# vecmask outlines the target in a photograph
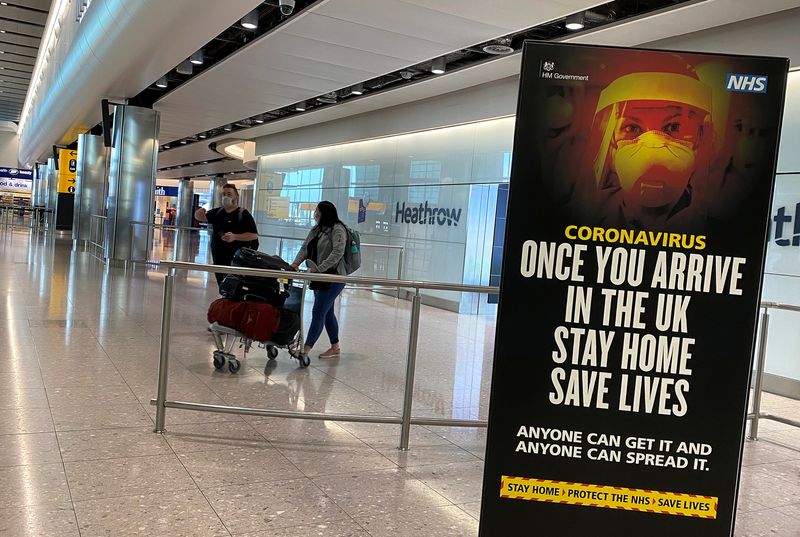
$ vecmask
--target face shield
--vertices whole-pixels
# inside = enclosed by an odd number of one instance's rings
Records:
[[[595,124],[601,133],[600,146],[594,162],[595,177],[598,188],[602,189],[619,187],[626,206],[631,209],[673,207],[686,191],[697,168],[698,154],[710,121],[711,97],[710,89],[697,79],[685,74],[648,72],[625,75],[615,80],[600,95],[595,116]]]

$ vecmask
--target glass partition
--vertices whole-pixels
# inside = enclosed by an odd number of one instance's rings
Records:
[[[324,199],[335,203],[342,221],[360,232],[362,243],[399,246],[405,249],[401,276],[406,279],[482,284],[489,284],[497,199],[497,184],[508,183],[514,127],[513,117],[377,139],[260,157],[258,164],[256,218],[261,233],[304,238],[313,223],[312,216],[315,204]],[[386,276],[386,266],[398,266],[399,250],[363,249],[363,263],[360,275]],[[426,291],[426,302],[461,311],[476,311],[481,305],[452,293]],[[290,262],[301,245],[299,241],[283,241],[282,256]],[[277,251],[277,241],[264,251]]]

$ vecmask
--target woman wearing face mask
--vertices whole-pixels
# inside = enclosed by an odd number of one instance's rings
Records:
[[[195,213],[195,218],[200,222],[208,222],[211,228],[211,241],[210,248],[214,265],[230,266],[236,251],[244,247],[258,249],[258,237],[256,224],[250,212],[238,206],[239,195],[236,186],[232,184],[225,184],[223,188],[222,207],[212,209],[208,211],[200,207]],[[214,273],[219,285],[225,277],[225,273]]]
[[[711,91],[686,64],[680,63],[663,72],[633,73],[618,77],[600,93],[595,116],[597,150],[593,164],[598,191],[610,194],[609,201],[616,200],[616,216],[613,201],[605,215],[609,222],[641,229],[690,229],[702,224],[706,211],[694,190],[703,187],[709,172],[712,124],[711,115]]]
[[[336,208],[331,202],[323,201],[318,204],[314,214],[316,225],[309,233],[292,265],[296,270],[303,261],[309,261],[309,272],[345,275],[344,256],[347,240],[347,231],[345,225],[339,220]],[[322,333],[323,325],[328,335],[331,345],[329,349],[320,354],[320,358],[329,358],[338,357],[340,353],[338,325],[334,310],[335,301],[346,285],[342,283],[312,282],[310,286],[315,296],[311,322],[305,342],[304,353],[308,354]]]

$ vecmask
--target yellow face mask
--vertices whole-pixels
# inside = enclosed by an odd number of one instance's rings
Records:
[[[627,205],[654,208],[674,205],[683,194],[695,169],[695,155],[693,143],[676,139],[660,131],[648,131],[632,140],[619,140],[613,155],[613,164]]]

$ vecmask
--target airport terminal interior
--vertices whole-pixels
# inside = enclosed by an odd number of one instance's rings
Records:
[[[637,536],[632,520],[660,521],[652,536],[800,537],[800,150],[800,0],[560,0],[533,2],[522,0],[10,0],[0,5],[0,358],[0,536],[396,537],[530,535]],[[751,319],[743,312],[729,334],[753,334],[753,349],[740,349],[740,361],[753,360],[750,382],[730,388],[742,394],[743,447],[738,478],[729,472],[732,533],[722,533],[726,520],[669,530],[680,512],[633,513],[634,508],[482,498],[491,454],[517,440],[491,435],[505,409],[490,403],[503,332],[519,357],[551,356],[552,342],[502,330],[505,247],[526,222],[510,218],[515,182],[522,180],[512,157],[526,128],[517,112],[524,44],[531,41],[697,53],[789,58],[785,89],[774,75],[762,82],[771,99],[785,91],[781,124],[736,104],[762,91],[755,84],[713,94],[703,128],[716,156],[709,161],[729,180],[745,177],[763,161],[776,162],[757,180],[771,205],[763,236],[741,234],[766,252]],[[354,251],[350,233],[331,280],[348,282],[328,313],[337,317],[341,349],[330,354],[327,328],[307,355],[302,347],[326,288],[310,273],[271,278],[290,298],[266,305],[236,286],[236,304],[255,304],[300,321],[285,341],[263,344],[211,320],[209,306],[222,296],[214,271],[225,239],[219,228],[258,233],[258,251],[291,263],[306,251],[310,258],[336,240],[303,242],[325,214],[323,200],[333,203],[342,222],[361,237]],[[548,147],[556,172],[570,165],[555,146],[586,110],[579,77],[561,60],[535,67],[570,80],[541,98],[547,133],[529,147]],[[498,528],[480,520],[483,513],[513,501],[517,514],[530,507],[529,526]],[[548,508],[594,523],[592,533],[552,526]],[[721,68],[712,62],[689,69],[685,55],[674,54],[683,63],[669,75],[691,71],[692,83],[708,81]],[[707,429],[738,422],[739,412],[698,396],[696,404],[722,414]],[[618,482],[605,485],[663,490],[625,477],[636,469],[610,461]],[[519,397],[548,399],[544,378]],[[612,429],[613,412],[594,412],[594,427]],[[504,310],[533,324],[544,314]],[[209,215],[220,206],[232,211],[227,224]],[[348,274],[348,252],[360,255],[360,268]],[[664,466],[669,484],[687,469]],[[728,369],[735,358],[718,356],[713,368]],[[595,95],[588,124],[602,112]],[[551,306],[531,298],[531,312]],[[762,143],[772,135],[780,139],[779,148]]]

